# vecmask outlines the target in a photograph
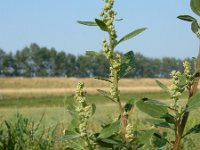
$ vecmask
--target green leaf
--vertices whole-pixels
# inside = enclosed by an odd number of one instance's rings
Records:
[[[158,133],[154,133],[153,140],[152,138],[152,143],[156,149],[158,148],[159,149],[163,149],[164,146],[168,143],[170,142],[165,138],[163,137],[164,136]]]
[[[124,19],[121,18],[119,19],[115,19],[115,21],[122,21]]]
[[[125,54],[124,55],[122,58],[122,63],[120,67],[120,69],[118,73],[118,74],[120,78],[124,76],[132,70],[134,66],[134,57],[135,59],[133,51],[130,51]]]
[[[115,102],[110,95],[110,93],[100,89],[97,89],[98,92],[105,97],[114,102]]]
[[[189,99],[188,104],[187,110],[189,111],[194,110],[200,107],[200,92],[197,93]]]
[[[196,21],[196,19],[188,15],[181,15],[177,17],[177,18],[182,20],[191,22]]]
[[[122,142],[111,139],[102,139],[103,142],[108,143],[114,145],[123,145],[123,143]]]
[[[92,51],[86,51],[86,55],[91,56],[98,56],[100,54],[98,52]]]
[[[143,112],[151,116],[152,117],[156,118],[160,118],[165,115],[168,111],[167,110],[167,106],[162,103],[158,102],[159,101],[152,100],[145,98],[143,98],[143,99],[136,102],[137,107]]]
[[[90,26],[97,26],[96,22],[88,21],[77,21],[78,23],[83,25]]]
[[[140,131],[140,134],[138,135],[138,139],[141,145],[142,144],[146,144],[150,143],[150,140],[153,135],[155,131],[155,129],[149,129],[151,130],[146,130]]]
[[[102,21],[98,19],[95,19],[96,24],[97,24],[102,31],[104,31],[108,32],[109,30],[106,24]]]
[[[200,16],[200,1],[198,0],[191,0],[190,2],[190,6],[193,12],[199,16]]]
[[[175,116],[170,115],[172,114],[167,113],[160,118],[165,119],[166,122],[171,124],[175,124],[176,120],[174,117]]]
[[[197,21],[193,21],[191,25],[191,30],[196,34],[198,32],[199,28],[198,22]]]
[[[124,107],[124,111],[127,112],[131,111],[131,110],[134,106],[135,100],[132,99],[126,103]]]
[[[183,137],[184,137],[192,133],[200,133],[200,124],[198,124],[196,125],[189,130]]]
[[[103,128],[98,137],[98,139],[103,139],[107,138],[111,136],[115,133],[119,131],[120,127],[120,120],[117,120],[117,121],[109,125],[104,128]]]
[[[95,79],[105,81],[112,83],[108,78],[99,77],[95,77]]]
[[[94,104],[90,105],[92,106],[92,115],[94,115],[96,111],[96,105]]]
[[[130,33],[125,36],[119,40],[117,44],[118,44],[125,41],[130,39],[136,36],[145,30],[147,29],[145,28],[140,28],[138,29],[137,29]]]
[[[154,124],[156,125],[154,126],[158,127],[162,127],[171,129],[171,126],[166,122],[159,122]]]
[[[68,100],[67,103],[67,107],[66,105],[67,109],[66,107],[68,113],[72,116],[72,119],[69,126],[70,129],[75,129],[73,128],[78,127],[79,123],[79,119],[77,111],[74,109],[76,109],[74,105],[75,105],[74,102],[75,101],[72,101]]]
[[[169,92],[169,88],[159,81],[157,80],[155,80],[158,86],[162,88],[164,91]]]
[[[78,139],[81,135],[79,133],[72,131],[67,130],[66,129],[65,134],[62,138],[62,140],[71,140]]]

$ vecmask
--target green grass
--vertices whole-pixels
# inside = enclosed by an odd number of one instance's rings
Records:
[[[1,97],[0,104],[0,122],[7,120],[12,119],[15,114],[19,113],[28,118],[36,122],[40,122],[39,121],[43,115],[42,123],[46,128],[50,127],[59,126],[59,131],[58,135],[62,135],[62,130],[67,128],[71,120],[71,117],[66,110],[66,102],[73,100],[73,96],[74,95],[70,94],[66,96],[36,96],[20,96],[16,97],[12,96],[7,96]],[[118,106],[112,103],[107,99],[100,95],[96,94],[97,95],[87,95],[87,100],[88,98],[89,103],[95,103],[97,107],[95,114],[90,121],[90,129],[96,131],[100,130],[102,124],[110,122],[118,117]],[[164,102],[169,103],[169,97],[167,93],[161,92],[145,92],[141,93],[126,93],[121,95],[123,102],[127,101],[131,99],[135,99],[137,100],[146,97],[153,99],[160,100]],[[132,114],[130,118],[134,125],[134,128],[138,130],[143,129],[150,128],[153,126],[146,120],[150,117],[136,109]],[[189,119],[186,127],[186,131],[199,122],[200,124],[199,117],[200,110],[192,112]],[[195,134],[190,136],[193,142],[197,143],[200,139],[198,135],[199,134]],[[183,97],[184,101],[188,96],[184,93]]]
[[[73,100],[73,94],[68,94],[70,95],[62,96],[58,95],[46,96],[45,95],[39,96],[35,95],[31,96],[26,95],[20,96],[13,96],[5,95],[0,97],[0,108],[8,108],[12,107],[16,108],[27,107],[60,107],[64,106],[66,101],[69,100]],[[164,92],[144,92],[142,93],[129,93],[121,94],[121,97],[122,101],[128,101],[131,99],[136,99],[134,100],[140,99],[146,97],[151,99],[162,100],[167,100],[168,98],[168,94]],[[105,104],[110,102],[110,101],[101,95],[97,94],[93,95],[87,95],[87,99],[89,103],[102,104],[102,103]],[[185,98],[187,97],[186,93],[183,97]]]

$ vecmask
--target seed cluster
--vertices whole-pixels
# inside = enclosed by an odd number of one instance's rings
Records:
[[[91,106],[87,105],[86,102],[86,96],[85,98],[86,93],[83,89],[84,87],[84,83],[80,82],[79,82],[76,89],[76,94],[74,98],[76,101],[78,105],[77,106],[76,110],[78,113],[80,121],[79,128],[81,136],[86,136],[87,134],[87,126],[88,120],[91,116]]]
[[[188,61],[184,61],[183,63],[185,78],[186,76],[186,83],[187,89],[190,89],[191,85],[192,87],[193,81],[191,73],[191,67],[189,62]]]
[[[127,141],[127,142],[131,142],[132,141],[134,137],[133,132],[133,127],[129,122],[128,125],[126,127],[126,132],[125,137]]]
[[[95,147],[95,143],[93,139],[89,134],[87,130],[88,123],[89,119],[92,115],[92,106],[87,104],[86,101],[86,91],[82,88],[84,88],[84,84],[83,82],[79,82],[76,88],[76,93],[74,97],[75,101],[76,99],[77,105],[76,110],[78,113],[80,123],[79,125],[79,129],[81,137],[85,139],[86,143],[85,141],[85,146],[88,147]]]
[[[170,80],[172,80],[172,84],[169,89],[169,91],[171,98],[177,101],[181,95],[181,91],[180,93],[181,90],[179,86],[180,82],[179,77],[180,79],[181,73],[178,71],[173,70],[170,75],[172,79]]]
[[[106,25],[108,27],[111,38],[111,42],[114,43],[118,42],[116,40],[117,36],[114,25],[113,26],[114,19],[115,21],[115,16],[117,15],[115,11],[113,10],[114,0],[104,0],[105,2],[105,4],[100,15],[102,18],[102,20]]]

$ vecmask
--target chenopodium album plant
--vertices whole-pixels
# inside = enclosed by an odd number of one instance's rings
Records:
[[[122,103],[120,93],[119,86],[119,80],[132,70],[134,66],[134,53],[130,51],[123,55],[115,52],[115,48],[121,43],[134,37],[144,31],[147,28],[140,28],[135,30],[118,40],[117,39],[117,35],[114,24],[115,21],[120,21],[123,19],[115,19],[117,13],[113,10],[114,0],[104,0],[105,4],[100,15],[100,19],[95,19],[95,21],[78,21],[78,23],[88,26],[96,26],[100,28],[104,32],[108,33],[108,39],[102,39],[102,48],[101,52],[89,51],[85,52],[90,56],[103,55],[109,60],[110,68],[110,73],[108,77],[97,77],[96,79],[105,81],[110,83],[110,91],[106,91],[99,89],[96,90],[109,100],[114,103],[119,111],[119,115],[118,119],[110,123],[102,125],[102,128],[100,132],[91,131],[88,127],[89,118],[90,119],[94,113],[96,108],[94,104],[91,105],[87,103],[86,98],[86,93],[83,88],[85,84],[81,83],[78,84],[76,94],[73,102],[68,102],[68,110],[72,117],[71,125],[68,130],[65,130],[64,134],[63,139],[67,141],[69,149],[114,149],[120,150],[121,149],[134,149],[143,148],[149,144],[149,140],[155,130],[154,129],[144,130],[140,132],[133,129],[133,124],[130,123],[129,118],[131,111],[134,106],[134,100],[130,100],[128,103],[124,104]]]
[[[159,86],[165,91],[169,94],[171,101],[171,105],[165,104],[155,100],[151,100],[147,98],[143,98],[142,100],[136,102],[137,107],[142,111],[146,113],[152,117],[157,118],[157,121],[154,120],[154,126],[160,128],[160,127],[168,129],[168,132],[165,130],[161,132],[155,132],[154,135],[153,141],[155,148],[169,148],[174,150],[178,150],[186,148],[181,143],[181,139],[186,138],[189,134],[200,133],[200,123],[185,132],[185,127],[187,123],[190,112],[200,107],[200,94],[197,90],[200,74],[200,50],[199,54],[195,62],[196,67],[195,72],[191,72],[191,65],[186,61],[183,63],[184,71],[183,73],[176,71],[172,71],[170,75],[172,79],[172,86],[168,87],[158,81],[156,81]],[[200,26],[197,20],[190,16],[186,15],[182,15],[177,18],[187,21],[192,22],[191,27],[192,31],[196,34],[198,38],[200,38],[200,34],[199,32]],[[193,12],[200,16],[200,0],[191,0],[190,5]],[[185,105],[181,96],[186,90],[188,93],[188,99]],[[170,130],[174,133],[174,138],[168,137]],[[191,144],[190,147],[191,149]]]

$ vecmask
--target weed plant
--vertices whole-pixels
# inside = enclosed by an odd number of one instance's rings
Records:
[[[184,72],[172,71],[170,75],[171,77],[172,83],[169,88],[159,81],[155,81],[169,96],[172,102],[169,105],[149,98],[143,98],[139,100],[132,99],[123,105],[122,103],[122,99],[119,88],[119,80],[134,68],[134,53],[130,51],[124,55],[121,55],[115,52],[115,48],[121,43],[134,37],[144,31],[146,28],[137,29],[118,40],[117,39],[117,33],[114,24],[115,21],[121,21],[121,19],[116,19],[117,13],[113,10],[114,0],[104,0],[105,4],[100,15],[101,18],[94,21],[78,21],[78,23],[89,26],[97,26],[104,32],[108,33],[108,39],[102,39],[102,51],[99,53],[92,51],[87,51],[87,54],[92,56],[103,55],[109,60],[110,68],[110,73],[108,77],[97,77],[96,79],[105,81],[110,83],[110,91],[105,91],[97,88],[97,91],[118,106],[118,118],[114,119],[110,122],[102,125],[102,129],[98,132],[89,130],[88,126],[88,122],[94,113],[96,108],[94,104],[87,104],[86,97],[86,93],[84,90],[84,83],[79,83],[77,87],[76,95],[74,98],[75,102],[68,105],[68,110],[73,117],[71,130],[66,130],[64,138],[70,143],[68,148],[75,149],[86,149],[90,150],[95,149],[117,149],[115,150],[125,149],[129,150],[136,149],[168,149],[179,150],[184,148],[184,145],[180,144],[182,139],[186,140],[187,135],[200,132],[200,124],[196,125],[187,131],[185,131],[185,128],[190,112],[198,108],[200,105],[199,99],[200,95],[197,91],[197,86],[199,81],[200,67],[200,53],[194,62],[196,67],[194,72],[191,71],[191,65],[187,61],[183,63]],[[132,113],[133,108],[135,103],[140,110],[146,113],[155,119],[151,120],[153,124],[152,128],[148,129],[137,130],[133,129],[134,123],[129,121],[129,117]],[[187,15],[177,17],[180,19],[192,22],[191,28],[198,38],[200,37],[199,29],[200,27],[196,19]],[[200,16],[200,0],[191,0],[191,8],[196,14]],[[188,91],[188,101],[182,105],[180,105],[181,97],[184,91]],[[74,144],[74,140],[78,141]]]

